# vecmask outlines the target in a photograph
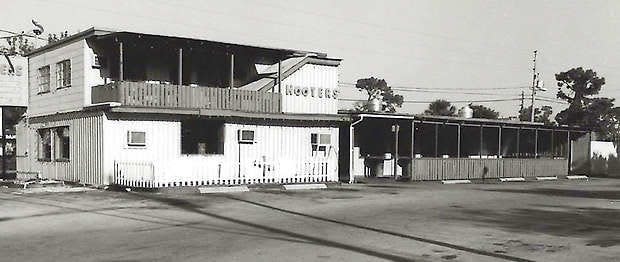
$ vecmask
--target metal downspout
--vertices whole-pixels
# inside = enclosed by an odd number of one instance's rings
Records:
[[[353,165],[354,160],[353,156],[354,150],[354,126],[358,124],[363,121],[364,117],[364,115],[360,115],[360,118],[356,121],[355,121],[350,124],[349,149],[350,153],[349,158],[350,158],[349,167],[349,183],[353,183],[354,178],[353,173],[354,175],[354,163]]]

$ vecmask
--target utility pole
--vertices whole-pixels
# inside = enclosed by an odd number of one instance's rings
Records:
[[[524,91],[521,91],[520,109],[520,112],[523,112],[524,108],[524,105],[525,95]]]
[[[534,50],[533,53],[533,75],[531,95],[531,104],[530,121],[533,122],[534,122],[534,110],[535,112],[534,105],[536,88],[537,73],[536,72],[536,66],[537,50]]]

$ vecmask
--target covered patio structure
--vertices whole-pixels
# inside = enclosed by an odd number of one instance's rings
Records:
[[[420,115],[401,115],[374,113],[352,114],[352,120],[349,130],[349,181],[380,177],[387,177],[409,179],[414,181],[464,179],[483,179],[513,177],[564,176],[570,174],[585,174],[589,172],[590,131],[582,128],[563,126],[546,126],[540,123],[514,121]]]

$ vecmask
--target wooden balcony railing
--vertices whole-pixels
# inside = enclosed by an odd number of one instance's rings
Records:
[[[91,95],[92,103],[114,102],[118,102],[125,106],[144,107],[173,108],[189,108],[223,110],[233,110],[250,112],[271,113],[281,113],[281,94],[274,93],[221,88],[164,84],[153,84],[142,82],[131,82],[123,81],[92,87]]]

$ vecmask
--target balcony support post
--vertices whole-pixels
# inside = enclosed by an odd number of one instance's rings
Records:
[[[183,50],[184,49],[180,48],[178,50],[178,85],[182,85],[183,83]]]
[[[281,78],[282,73],[282,69],[281,64],[282,60],[280,58],[278,61],[278,73],[277,77],[278,91],[281,95],[282,91],[282,87],[281,86],[282,76]]]
[[[230,55],[230,75],[229,88],[232,89],[234,88],[234,55],[232,52]]]
[[[119,81],[123,81],[124,79],[124,74],[123,69],[124,65],[123,56],[123,42],[119,42]]]

